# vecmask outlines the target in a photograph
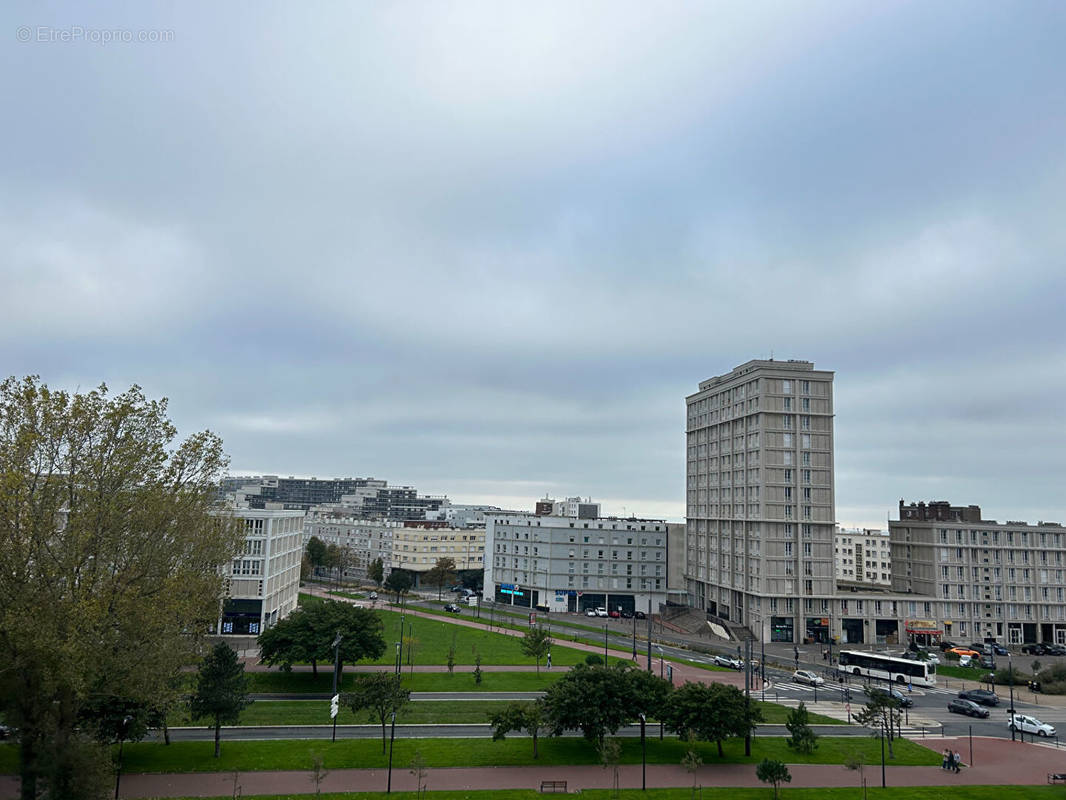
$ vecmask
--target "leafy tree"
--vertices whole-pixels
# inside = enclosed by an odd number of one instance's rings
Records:
[[[603,657],[595,653],[591,653],[585,656],[585,663],[590,666],[601,666],[605,663]]]
[[[621,749],[621,745],[617,738],[607,738],[602,741],[598,747],[601,764],[603,768],[612,770],[613,786],[614,796],[618,797],[620,792],[619,781]]]
[[[434,565],[425,575],[425,580],[431,585],[438,587],[438,600],[441,599],[443,588],[445,585],[453,583],[456,579],[456,565],[454,559],[446,556],[438,558]]]
[[[539,673],[539,665],[541,660],[546,657],[551,647],[552,642],[550,634],[546,629],[538,626],[529,628],[525,633],[520,643],[522,654],[535,659],[537,672]]]
[[[323,540],[316,536],[312,536],[308,541],[306,548],[306,553],[313,567],[325,566],[327,562],[327,545]]]
[[[490,718],[490,724],[493,728],[493,741],[504,740],[507,733],[514,731],[527,734],[532,738],[533,748],[533,757],[538,759],[538,737],[545,724],[544,710],[542,704],[538,702],[512,702],[503,710],[494,714]]]
[[[902,704],[889,693],[880,689],[871,689],[868,701],[855,716],[855,721],[862,725],[876,728],[879,735],[887,735],[889,757],[894,759],[893,744],[893,730]]]
[[[341,663],[353,663],[365,658],[376,659],[384,653],[386,645],[383,636],[383,622],[374,612],[344,602],[316,599],[306,602],[284,619],[262,633],[258,638],[261,661],[269,665],[279,665],[288,672],[295,662],[310,661],[316,676],[318,661],[330,662],[334,659],[333,644],[338,631],[342,638],[339,654]]]
[[[215,730],[214,757],[218,758],[220,754],[220,733],[222,724],[237,724],[242,710],[252,703],[248,696],[250,678],[245,674],[244,665],[239,660],[236,652],[226,642],[218,642],[203,660],[198,671],[196,688],[189,702],[190,714],[193,719],[212,718]]]
[[[300,578],[301,584],[312,577],[313,569],[311,561],[307,554],[303,553],[301,560],[301,565]]]
[[[759,780],[765,783],[771,783],[773,786],[775,800],[778,798],[778,787],[781,782],[787,783],[791,782],[791,775],[786,765],[781,761],[770,759],[764,759],[756,766],[756,773]]]
[[[368,710],[371,721],[378,720],[381,726],[383,755],[386,747],[386,725],[392,713],[397,712],[409,701],[410,691],[403,687],[400,676],[390,672],[376,672],[356,675],[354,679],[352,691],[342,694],[340,703],[356,713],[362,710]]]
[[[546,725],[554,736],[562,735],[567,730],[581,729],[586,739],[600,745],[608,732],[612,734],[650,707],[655,701],[654,696],[664,696],[669,687],[665,681],[635,668],[629,662],[619,662],[610,666],[593,666],[578,664],[548,689],[543,699]]]
[[[817,736],[809,724],[809,714],[804,703],[800,702],[798,707],[789,712],[785,725],[790,734],[787,744],[791,748],[801,753],[810,754],[817,748]]]
[[[384,567],[382,558],[378,557],[369,563],[367,571],[369,579],[373,581],[378,588],[381,588],[384,578]]]
[[[53,390],[32,377],[0,382],[0,657],[0,717],[21,732],[17,758],[22,799],[73,799],[98,793],[101,771],[89,767],[104,753],[79,730],[85,719],[82,711],[103,687],[120,687],[123,700],[143,705],[165,692],[169,678],[196,660],[206,630],[216,618],[223,584],[219,568],[230,561],[243,543],[243,532],[235,520],[218,512],[218,484],[226,465],[220,439],[205,431],[178,443],[165,400],[149,400],[137,386],[112,397],[105,385],[83,394]]]
[[[683,767],[692,774],[693,780],[692,797],[695,798],[696,794],[697,779],[699,767],[704,763],[696,744],[696,737],[690,732],[687,738],[688,745],[681,761]]]
[[[396,595],[396,602],[399,603],[401,595],[405,594],[410,590],[413,585],[413,578],[407,570],[393,569],[384,583],[384,588]]]
[[[473,672],[476,686],[482,683],[483,676],[481,668],[481,655],[475,651],[475,668]]]
[[[666,700],[662,714],[664,724],[682,738],[694,735],[696,739],[716,742],[719,757],[723,756],[722,743],[726,738],[748,736],[762,718],[758,708],[747,703],[743,693],[735,687],[718,684],[687,683],[673,691]]]

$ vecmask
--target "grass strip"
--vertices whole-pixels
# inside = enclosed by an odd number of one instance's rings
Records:
[[[565,674],[562,670],[534,672],[504,672],[482,671],[482,684],[476,684],[472,669],[465,667],[452,673],[403,673],[403,685],[412,691],[423,692],[437,691],[444,692],[460,692],[543,691]],[[322,669],[317,677],[310,672],[257,672],[249,673],[252,694],[270,694],[324,693],[332,691],[332,672]],[[340,689],[344,691],[350,689],[357,673],[349,671],[343,674]]]

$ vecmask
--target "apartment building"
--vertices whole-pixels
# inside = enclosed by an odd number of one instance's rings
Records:
[[[416,587],[422,588],[425,573],[432,569],[440,558],[449,557],[455,562],[457,572],[482,572],[485,564],[486,532],[485,528],[455,528],[442,521],[417,520],[405,522],[399,527],[393,529],[391,568],[407,570],[413,574]]]
[[[367,519],[355,516],[342,507],[321,507],[313,510],[305,517],[303,532],[304,546],[312,537],[348,550],[349,561],[345,571],[346,577],[366,577],[370,563],[381,558],[386,576],[391,569],[393,553],[393,538],[395,529],[404,523],[378,519]]]
[[[485,563],[485,592],[498,602],[529,607],[545,607],[552,611],[583,611],[589,608],[604,607],[610,610],[647,611],[650,606],[655,612],[667,597],[668,559],[668,526],[664,521],[632,518],[560,516],[532,513],[509,513],[488,517],[486,529],[486,540],[489,556]]]
[[[891,551],[888,531],[869,529],[851,529],[837,528],[834,541],[834,551],[835,573],[838,584],[867,584],[887,587],[891,587]]]
[[[830,628],[830,606],[835,594],[834,553],[835,511],[834,497],[833,372],[815,369],[811,361],[752,360],[726,373],[700,382],[697,392],[687,397],[686,554],[685,578],[688,603],[722,619],[748,627],[756,636],[776,641],[827,640]]]
[[[239,508],[229,511],[243,522],[245,533],[244,551],[223,569],[226,599],[221,604],[216,631],[223,634],[257,635],[290,613],[297,605],[303,544],[303,524],[304,512],[296,510],[263,510]]]
[[[952,506],[948,501],[900,503],[898,520],[888,521],[893,568],[892,585],[895,592],[929,596],[926,603],[928,628],[941,631],[946,638],[961,641],[993,639],[1010,644],[1030,642],[1066,643],[1066,529],[1060,523],[1042,522],[1033,525],[1020,521],[999,522],[982,518],[980,506]]]
[[[267,509],[271,508],[308,510],[317,506],[341,505],[348,509],[350,516],[366,519],[386,519],[396,521],[425,518],[426,512],[435,510],[448,503],[445,497],[419,495],[413,486],[388,486],[386,481],[373,478],[281,478],[275,475],[244,477],[230,477],[222,481],[221,492],[236,505]]]

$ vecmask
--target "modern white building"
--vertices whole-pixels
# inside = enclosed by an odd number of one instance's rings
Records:
[[[887,587],[891,587],[891,551],[888,531],[869,529],[847,529],[837,527],[834,540],[834,557],[836,578],[839,584],[867,584]]]
[[[290,613],[297,606],[303,545],[303,526],[304,512],[299,510],[270,510],[240,508],[229,511],[243,522],[245,534],[244,551],[223,569],[226,599],[222,602],[216,631],[223,634],[257,635]]]
[[[645,611],[650,607],[656,612],[667,596],[668,552],[668,525],[662,520],[607,517],[586,518],[523,513],[507,513],[488,517],[486,530],[485,594],[497,602],[560,611],[582,611],[589,608],[604,607],[610,610]]]

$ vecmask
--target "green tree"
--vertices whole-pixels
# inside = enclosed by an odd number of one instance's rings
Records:
[[[735,687],[715,683],[709,684],[687,682],[670,694],[663,705],[662,717],[664,724],[681,738],[687,738],[690,734],[699,740],[716,742],[719,757],[723,756],[723,740],[733,737],[742,737],[750,734],[762,718],[758,708],[747,703],[743,694]]]
[[[817,746],[817,736],[809,724],[809,714],[804,703],[800,701],[799,706],[789,712],[785,725],[790,734],[787,744],[791,748],[801,753],[808,754],[813,753]]]
[[[759,780],[765,783],[770,783],[773,785],[774,797],[777,800],[778,796],[778,787],[781,782],[787,783],[791,782],[791,775],[785,764],[781,761],[769,759],[764,759],[756,766],[756,773]]]
[[[410,700],[410,691],[403,687],[400,676],[390,672],[376,672],[356,675],[354,679],[352,691],[342,694],[340,703],[357,714],[360,710],[367,710],[371,721],[378,721],[381,726],[383,755],[386,747],[386,725],[393,713],[398,711]]]
[[[536,670],[539,674],[540,661],[547,655],[550,650],[552,642],[550,633],[540,626],[528,628],[520,642],[521,652],[528,657],[534,658],[536,663]]]
[[[636,719],[639,714],[648,710],[656,702],[655,696],[664,696],[669,687],[665,681],[635,668],[629,662],[619,662],[609,666],[576,665],[548,689],[543,699],[546,726],[554,736],[559,736],[568,730],[580,729],[587,740],[599,746],[608,732],[614,734],[620,727]]]
[[[690,732],[687,738],[687,747],[682,759],[681,764],[693,777],[692,797],[694,800],[696,793],[698,771],[704,762],[696,745],[697,738]]]
[[[598,749],[601,765],[605,769],[611,769],[612,773],[612,783],[614,795],[617,798],[620,792],[619,780],[621,751],[621,744],[617,738],[606,738],[599,744]]]
[[[214,745],[214,757],[218,758],[220,754],[220,733],[222,724],[236,725],[239,721],[240,713],[252,702],[248,696],[250,678],[245,673],[244,664],[240,662],[236,652],[226,642],[218,642],[201,663],[197,676],[196,688],[189,702],[190,715],[194,719],[211,718],[215,728]]]
[[[886,691],[874,688],[870,690],[868,701],[855,716],[855,720],[861,725],[875,728],[878,735],[887,737],[889,757],[894,759],[893,742],[894,737],[893,732],[901,705],[899,701]]]
[[[368,578],[374,582],[376,586],[380,589],[382,585],[384,577],[384,567],[382,558],[378,557],[369,563],[367,572]]]
[[[410,590],[413,585],[413,579],[411,575],[408,571],[399,569],[393,569],[384,583],[384,588],[396,595],[396,602],[399,604],[401,595],[405,594]]]
[[[490,724],[493,729],[493,741],[503,740],[508,733],[515,731],[529,735],[532,739],[533,749],[533,757],[538,758],[538,737],[545,724],[544,710],[542,704],[538,702],[512,702],[501,711],[490,716]]]
[[[438,588],[438,600],[441,599],[444,586],[452,583],[456,580],[456,565],[454,559],[446,556],[438,558],[434,565],[425,575],[425,579],[429,584]]]
[[[18,754],[21,798],[72,800],[97,793],[101,771],[86,766],[107,755],[81,732],[83,709],[101,691],[141,705],[164,693],[171,677],[196,661],[205,631],[216,617],[222,589],[221,567],[237,553],[244,539],[236,520],[218,513],[218,485],[227,464],[219,438],[205,431],[175,443],[176,430],[167,417],[167,400],[148,400],[137,386],[114,397],[105,386],[83,394],[53,390],[34,378],[4,380],[0,388],[0,717],[20,731]]]
[[[306,553],[313,567],[318,567],[325,566],[327,561],[327,545],[323,540],[316,536],[312,536],[308,541],[306,548]]]
[[[310,661],[316,676],[318,661],[330,662],[334,659],[333,644],[338,631],[342,638],[339,654],[341,663],[353,663],[365,658],[376,659],[384,653],[383,622],[373,611],[342,602],[315,598],[305,602],[287,617],[262,633],[258,638],[261,661],[269,665],[279,665],[287,672],[295,662]]]

